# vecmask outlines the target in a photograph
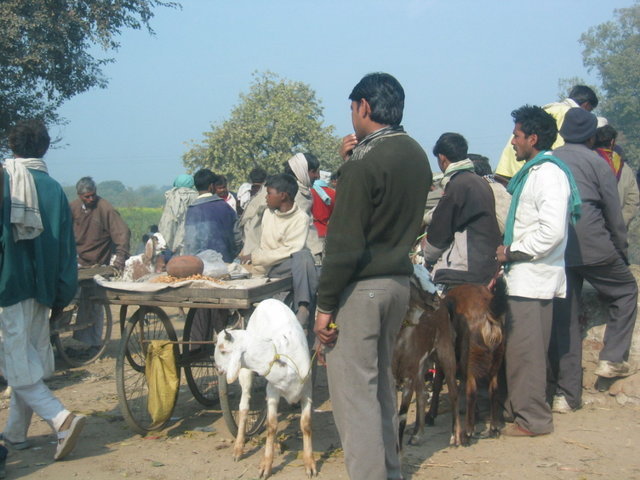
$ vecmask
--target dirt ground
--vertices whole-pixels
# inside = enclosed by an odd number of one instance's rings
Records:
[[[67,369],[61,364],[48,384],[69,409],[90,416],[77,448],[65,461],[52,462],[55,439],[46,423],[35,417],[30,431],[31,449],[20,451],[11,450],[7,462],[7,478],[112,480],[118,478],[150,479],[155,480],[256,479],[264,434],[247,444],[245,457],[237,463],[231,459],[231,437],[227,430],[220,411],[203,409],[192,397],[183,376],[178,403],[168,428],[145,437],[133,433],[125,423],[119,410],[115,380],[115,354],[118,342],[114,339],[105,358],[85,368]],[[469,447],[449,448],[450,420],[447,405],[433,428],[429,426],[423,446],[404,446],[404,470],[406,479],[518,478],[523,479],[551,478],[556,479],[640,479],[640,460],[637,453],[640,442],[640,407],[628,403],[622,406],[606,393],[588,391],[585,396],[585,407],[575,413],[554,416],[556,432],[548,436],[533,438],[479,438]],[[342,453],[332,417],[324,370],[320,370],[314,394],[314,450],[320,477],[327,479],[347,479]],[[280,414],[281,453],[275,457],[273,478],[284,480],[305,478],[299,453],[302,443],[298,427],[299,413],[289,407]],[[8,399],[0,400],[0,421],[3,425],[7,415]],[[412,412],[409,419],[411,429],[414,417]]]

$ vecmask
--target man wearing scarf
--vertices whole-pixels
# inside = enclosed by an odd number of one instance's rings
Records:
[[[76,253],[72,219],[67,199],[60,185],[48,175],[47,167],[42,158],[48,148],[50,140],[46,127],[40,120],[20,122],[9,134],[9,145],[16,157],[5,161],[3,196],[0,214],[0,366],[12,390],[8,418],[2,436],[4,443],[22,449],[30,447],[27,435],[33,412],[43,418],[57,434],[58,440],[54,461],[63,458],[73,449],[86,418],[69,412],[42,381],[54,372],[54,359],[50,338],[49,322],[50,312],[59,311],[73,299],[77,288],[77,274]]]
[[[329,387],[336,424],[345,454],[345,463],[351,479],[373,480],[402,479],[398,443],[398,424],[395,383],[390,367],[396,337],[408,307],[410,275],[414,272],[408,254],[419,233],[426,198],[432,177],[427,157],[420,145],[406,134],[401,126],[404,103],[404,91],[398,81],[387,73],[374,73],[366,76],[356,85],[350,95],[353,127],[358,141],[349,160],[340,167],[335,207],[328,230],[325,253],[318,292],[318,312],[314,330],[320,342],[329,347],[326,353]]]
[[[298,186],[298,192],[295,198],[295,204],[310,217],[310,227],[307,235],[306,246],[314,257],[314,261],[318,264],[325,244],[320,240],[319,233],[313,223],[312,210],[313,203],[312,188],[313,183],[319,176],[319,171],[320,163],[315,155],[298,153],[290,158],[285,164],[284,172],[290,174],[296,179]]]
[[[615,177],[612,173],[610,166],[591,149],[596,133],[597,121],[595,116],[581,109],[575,108],[568,112],[560,132],[566,144],[552,152],[570,168],[579,186],[582,203],[582,211],[580,219],[574,226],[570,226],[565,258],[568,288],[566,299],[556,301],[554,316],[554,332],[550,354],[552,369],[556,375],[555,397],[553,403],[553,412],[566,413],[581,406],[582,386],[582,335],[579,319],[579,301],[584,280],[588,281],[602,297],[610,300],[609,315],[604,336],[604,343],[595,372],[599,377],[610,378],[632,375],[636,368],[628,362],[637,311],[638,290],[636,281],[628,266],[627,253],[627,232],[622,215]]]
[[[548,151],[556,140],[557,126],[554,118],[540,107],[526,105],[512,112],[515,125],[512,143],[517,159],[526,162],[509,183],[507,189],[513,196],[505,226],[504,245],[499,246],[496,253],[498,260],[505,264],[505,277],[508,289],[508,311],[506,321],[506,342],[505,361],[508,396],[506,408],[514,420],[503,429],[502,434],[513,436],[536,436],[553,432],[553,422],[551,410],[546,400],[547,370],[547,356],[552,328],[553,298],[566,295],[564,260],[569,220],[574,221],[580,216],[580,198],[572,174],[565,165]]]
[[[445,193],[436,206],[428,228],[423,250],[425,261],[433,265],[432,276],[434,282],[449,287],[465,283],[488,284],[497,272],[499,265],[495,257],[495,252],[502,240],[496,218],[494,196],[488,183],[474,172],[474,164],[467,156],[468,145],[463,136],[456,133],[443,133],[433,147],[433,152],[444,175],[441,181]]]

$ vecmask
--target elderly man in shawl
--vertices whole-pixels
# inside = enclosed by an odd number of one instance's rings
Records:
[[[449,287],[466,283],[489,284],[500,266],[495,257],[495,252],[501,241],[501,235],[496,218],[494,197],[488,182],[474,173],[474,164],[467,156],[468,145],[463,136],[456,133],[443,133],[433,147],[433,152],[444,175],[441,183],[444,189],[444,194],[435,208],[428,228],[423,250],[425,261],[434,266],[432,272],[434,282]]]
[[[166,202],[163,211],[158,227],[167,244],[167,248],[175,255],[181,255],[184,247],[185,221],[187,208],[193,203],[198,196],[198,192],[194,189],[194,180],[192,175],[186,174],[181,174],[173,181],[173,187],[165,193]]]
[[[316,264],[319,264],[324,245],[313,222],[312,212],[313,198],[311,189],[315,180],[319,178],[319,171],[320,165],[317,157],[311,154],[307,154],[297,153],[288,160],[284,166],[284,173],[290,174],[297,180],[298,188],[298,192],[295,198],[296,205],[310,217],[310,227],[308,232],[306,245],[313,256]]]
[[[552,409],[558,413],[566,413],[581,407],[582,387],[582,334],[579,319],[579,301],[584,280],[588,281],[602,297],[609,301],[609,316],[604,336],[604,345],[599,355],[599,362],[595,371],[596,375],[606,378],[623,377],[633,374],[636,367],[628,362],[637,311],[638,289],[636,281],[628,266],[627,253],[627,232],[620,205],[616,180],[609,165],[605,162],[591,149],[596,135],[597,121],[595,115],[578,108],[568,111],[560,131],[566,144],[552,153],[565,162],[572,172],[578,184],[582,201],[582,210],[580,220],[570,228],[565,258],[568,288],[566,300],[557,299],[555,304],[552,346],[550,353],[551,366],[557,383],[553,385],[554,397]]]
[[[570,170],[548,151],[555,141],[558,129],[554,118],[540,107],[526,105],[512,112],[515,125],[512,143],[518,160],[526,162],[508,184],[507,190],[513,195],[505,227],[504,244],[497,248],[497,259],[505,264],[505,278],[507,283],[509,308],[506,320],[506,342],[505,361],[508,396],[506,407],[514,420],[503,429],[502,434],[513,436],[536,436],[553,432],[553,422],[551,410],[546,400],[547,370],[547,356],[551,334],[554,298],[566,296],[566,284],[564,258],[569,222],[577,220],[580,210],[580,197]]]
[[[0,329],[2,333],[0,341],[0,366],[12,390],[7,423],[2,434],[5,443],[20,449],[28,448],[27,432],[34,412],[44,419],[57,434],[58,440],[54,460],[63,459],[74,447],[86,418],[69,412],[42,381],[54,372],[54,358],[50,340],[49,322],[50,312],[59,311],[71,301],[77,289],[77,275],[76,252],[71,214],[66,197],[60,185],[48,175],[47,167],[42,158],[48,148],[50,140],[46,127],[40,120],[20,122],[9,134],[9,145],[16,158],[6,160],[3,182],[4,195],[0,212]]]

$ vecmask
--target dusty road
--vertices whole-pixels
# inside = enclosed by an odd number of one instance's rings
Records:
[[[131,432],[119,411],[115,383],[115,354],[117,341],[113,341],[107,356],[89,367],[69,370],[61,366],[48,384],[70,409],[91,416],[77,449],[64,461],[53,462],[54,438],[45,422],[35,418],[30,431],[31,449],[11,452],[7,464],[7,478],[113,480],[119,478],[165,480],[223,480],[256,478],[262,437],[248,443],[246,456],[238,463],[231,461],[231,439],[219,410],[205,410],[194,401],[183,379],[177,407],[168,428],[144,438]],[[404,466],[406,479],[452,479],[475,478],[536,479],[640,479],[640,460],[637,452],[640,441],[640,407],[627,405],[621,408],[607,393],[586,394],[588,404],[578,412],[555,416],[556,430],[552,435],[535,438],[480,438],[469,448],[448,447],[450,418],[447,414],[439,416],[435,427],[429,428],[427,440],[419,447],[404,446]],[[320,373],[315,391],[314,447],[321,479],[347,479],[338,437],[333,422],[324,375]],[[288,408],[280,414],[282,452],[275,458],[273,479],[288,480],[306,478],[298,455],[302,442],[298,430],[299,413]],[[0,403],[0,423],[6,420],[8,401],[4,397]]]

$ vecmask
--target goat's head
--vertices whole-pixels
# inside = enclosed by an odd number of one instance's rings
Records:
[[[225,329],[217,335],[216,348],[214,358],[217,369],[222,373],[226,375],[228,383],[232,383],[237,379],[242,363],[242,359],[246,349],[246,331],[242,330],[227,330]]]

